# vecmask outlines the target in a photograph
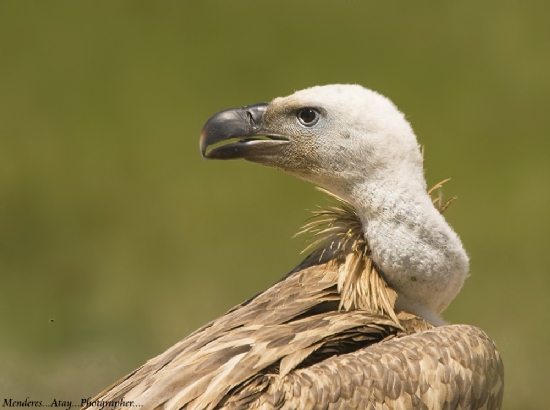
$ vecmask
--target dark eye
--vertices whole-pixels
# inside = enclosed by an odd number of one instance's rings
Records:
[[[319,119],[319,114],[315,109],[309,108],[304,108],[297,112],[297,116],[301,124],[308,127],[315,125]]]

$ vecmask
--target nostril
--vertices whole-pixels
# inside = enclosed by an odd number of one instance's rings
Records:
[[[257,124],[254,118],[254,117],[250,111],[246,111],[247,116],[250,124],[253,128],[257,128]]]

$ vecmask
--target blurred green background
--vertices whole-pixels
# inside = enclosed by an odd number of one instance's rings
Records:
[[[479,325],[493,337],[502,352],[506,368],[505,409],[545,409],[550,381],[550,137],[550,2],[390,2],[128,1],[0,1],[0,373],[0,399],[79,400],[91,396],[229,308],[270,286],[299,262],[304,239],[290,239],[309,215],[307,210],[329,202],[310,185],[276,171],[245,162],[205,162],[199,156],[198,137],[204,121],[218,110],[269,100],[309,86],[332,83],[359,83],[389,96],[406,114],[425,149],[428,184],[451,177],[444,191],[460,198],[445,214],[463,240],[471,258],[471,277],[445,315],[447,321]]]

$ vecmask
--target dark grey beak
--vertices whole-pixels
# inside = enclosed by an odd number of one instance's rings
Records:
[[[271,134],[264,129],[263,117],[268,105],[266,102],[257,104],[237,109],[227,109],[216,114],[207,121],[202,130],[200,138],[200,149],[204,158],[211,159],[229,159],[244,158],[253,160],[254,157],[264,154],[267,149],[271,148],[283,139],[286,143],[286,138]],[[212,147],[214,145],[228,140],[228,143]],[[270,139],[266,139],[252,138],[259,136],[265,136]],[[230,139],[239,139],[235,142],[229,142]]]
[[[207,152],[208,148],[217,143],[225,141],[234,138],[243,138],[261,135],[263,119],[263,115],[267,107],[268,103],[261,103],[237,109],[227,109],[216,114],[207,121],[202,130],[200,138],[200,149],[204,158],[215,159],[226,159],[238,157],[239,144],[234,144],[222,145],[216,148],[211,149]]]

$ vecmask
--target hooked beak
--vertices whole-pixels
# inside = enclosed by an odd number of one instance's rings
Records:
[[[264,125],[263,117],[268,105],[266,102],[253,105],[235,109],[227,109],[216,114],[207,121],[202,130],[200,138],[200,148],[202,156],[207,159],[233,159],[242,158],[259,162],[262,157],[272,156],[274,149],[283,144],[288,143],[288,139],[268,131]],[[268,139],[256,138],[262,135]],[[231,142],[232,138],[237,140]]]

